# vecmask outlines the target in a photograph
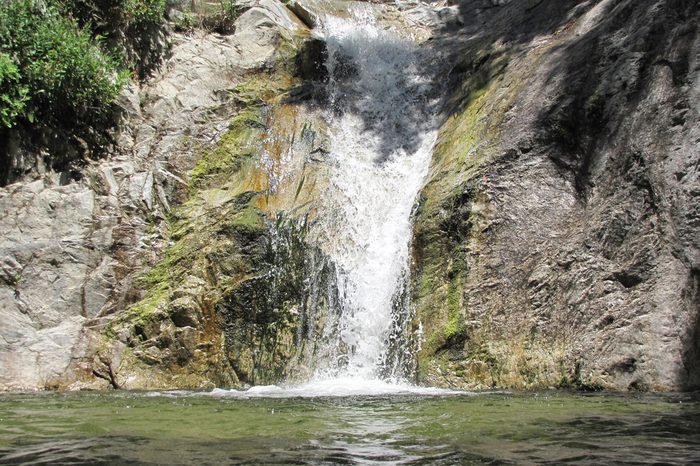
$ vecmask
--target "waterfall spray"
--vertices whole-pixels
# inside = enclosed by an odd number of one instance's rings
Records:
[[[317,220],[311,229],[315,240],[335,265],[340,302],[337,319],[330,319],[327,333],[336,336],[327,342],[328,359],[320,375],[372,379],[382,376],[393,378],[405,376],[400,370],[403,351],[397,331],[410,316],[407,288],[411,231],[411,212],[427,171],[436,134],[430,99],[431,81],[422,71],[418,47],[413,42],[378,27],[370,16],[365,15],[353,21],[327,17],[322,28],[328,51],[327,67],[329,72],[327,118],[330,128],[331,150],[330,158],[331,174],[330,184],[322,197]],[[389,355],[390,341],[394,341],[393,354]]]

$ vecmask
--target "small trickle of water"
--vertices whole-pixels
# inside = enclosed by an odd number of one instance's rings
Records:
[[[410,319],[410,307],[405,299],[408,273],[412,209],[427,172],[436,133],[429,95],[432,85],[428,76],[422,72],[419,50],[413,42],[381,28],[365,13],[351,20],[328,18],[324,21],[323,32],[328,51],[327,67],[329,72],[327,120],[330,128],[331,150],[331,179],[327,191],[323,193],[318,218],[312,228],[311,234],[336,267],[341,309],[334,320],[329,318],[327,333],[333,335],[326,349],[326,366],[322,376],[345,376],[368,380],[383,375],[394,379],[405,376],[399,369],[404,350],[393,348],[394,356],[388,354],[393,329],[402,328],[400,322]]]

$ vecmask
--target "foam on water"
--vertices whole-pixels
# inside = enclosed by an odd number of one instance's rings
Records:
[[[217,397],[246,398],[299,398],[370,396],[392,396],[403,395],[426,396],[467,395],[469,392],[451,390],[428,387],[418,387],[413,385],[400,383],[391,383],[377,379],[371,380],[352,377],[340,377],[338,378],[312,382],[296,386],[287,387],[274,385],[256,386],[252,387],[247,390],[236,390],[214,389],[206,395]]]

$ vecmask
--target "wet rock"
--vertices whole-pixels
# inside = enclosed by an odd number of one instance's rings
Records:
[[[420,360],[424,382],[465,387],[528,387],[558,385],[595,388],[676,390],[698,386],[696,327],[699,305],[694,267],[699,234],[690,205],[695,196],[673,169],[698,162],[698,152],[689,148],[697,133],[697,114],[692,124],[676,111],[695,97],[694,85],[700,78],[692,64],[697,51],[697,6],[672,1],[628,2],[601,2],[586,5],[569,2],[515,2],[480,11],[467,2],[459,3],[459,27],[466,33],[483,21],[490,27],[464,41],[454,39],[452,25],[432,41],[439,47],[459,51],[458,57],[487,57],[466,63],[458,97],[439,139],[430,183],[426,187],[416,221],[416,298],[427,339]],[[443,357],[446,329],[452,328],[446,312],[457,284],[464,298],[458,314],[471,335],[458,356]],[[476,218],[463,242],[449,242],[444,217]],[[457,203],[450,201],[466,186],[474,187],[475,194]],[[459,360],[481,361],[489,370],[464,369]],[[499,65],[499,57],[507,57],[507,66]],[[465,263],[456,274],[454,263]],[[453,188],[446,180],[460,180]],[[524,54],[510,47],[524,47]]]
[[[0,315],[5,323],[0,330],[0,388],[29,389],[77,384],[82,387],[113,385],[103,360],[91,356],[107,347],[118,348],[104,356],[118,379],[120,366],[131,363],[115,356],[124,350],[113,342],[105,345],[101,336],[108,329],[115,329],[116,341],[147,341],[160,335],[161,316],[129,326],[118,326],[111,321],[142,296],[140,276],[157,261],[169,232],[167,217],[173,205],[178,205],[186,194],[188,174],[205,146],[221,137],[238,108],[229,91],[242,81],[240,74],[273,63],[279,43],[300,27],[279,2],[263,1],[240,17],[237,34],[225,37],[213,35],[174,36],[171,56],[151,79],[139,86],[128,86],[120,100],[122,123],[117,137],[118,147],[112,155],[75,173],[55,174],[41,164],[42,156],[13,150],[15,168],[28,176],[0,190],[0,204],[5,215],[0,221],[0,255],[2,262],[0,285]],[[182,330],[202,323],[189,298],[182,299],[173,316]],[[176,331],[171,338],[187,351],[173,351],[175,360],[193,354],[191,331]],[[168,358],[151,355],[151,362]],[[201,382],[188,379],[195,387]]]
[[[304,42],[296,57],[296,62],[297,74],[302,80],[309,81],[326,81],[328,78],[328,71],[325,65],[328,54],[325,42],[322,39],[312,38]]]
[[[579,388],[682,389],[700,385],[700,208],[698,184],[698,7],[692,2],[661,0],[640,2],[504,1],[370,4],[384,24],[421,41],[436,61],[454,64],[437,78],[444,84],[444,117],[430,173],[415,213],[413,293],[424,341],[418,359],[418,378],[421,383],[465,388],[570,386]],[[297,48],[318,17],[316,2],[290,2],[292,12],[277,1],[250,2],[233,35],[173,35],[172,55],[151,80],[129,88],[120,101],[123,121],[112,156],[80,169],[53,173],[40,155],[10,150],[19,181],[0,190],[0,355],[0,389],[72,388],[198,388],[273,381],[309,375],[301,361],[313,350],[300,342],[317,331],[333,298],[332,267],[304,241],[304,221],[314,222],[313,200],[323,194],[331,159],[316,90],[324,78],[324,44],[314,39]],[[317,274],[322,291],[308,289],[307,273]],[[327,9],[348,12],[347,2],[334,2]]]

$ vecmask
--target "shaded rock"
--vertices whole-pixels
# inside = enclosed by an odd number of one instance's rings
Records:
[[[199,307],[192,297],[181,297],[171,302],[170,307],[171,311],[170,318],[177,327],[197,327],[200,321],[199,315]]]
[[[309,81],[326,81],[328,78],[328,71],[325,64],[328,54],[325,42],[316,38],[312,38],[304,42],[296,57],[296,73],[302,80]]]
[[[425,383],[477,388],[559,386],[678,390],[698,386],[698,363],[688,358],[697,348],[693,335],[699,304],[694,274],[698,230],[691,226],[694,217],[687,207],[695,195],[674,174],[674,167],[697,163],[699,152],[688,149],[698,125],[675,114],[691,100],[700,75],[690,63],[698,55],[697,6],[675,1],[603,2],[512,2],[493,9],[480,10],[477,2],[458,2],[457,17],[434,41],[437,47],[454,51],[461,64],[452,69],[457,91],[448,100],[449,118],[441,130],[431,174],[416,221],[416,303],[428,337],[420,358],[422,379]],[[470,219],[466,235],[452,241],[444,218]],[[449,336],[462,332],[470,337],[447,357]],[[456,40],[453,27],[473,35]],[[458,196],[468,186],[473,194],[461,200]],[[460,303],[457,311],[446,312],[453,303]],[[479,33],[479,21],[490,25]]]
[[[416,207],[412,294],[424,341],[417,360],[419,383],[465,388],[570,386],[579,388],[684,389],[700,385],[700,223],[698,157],[700,100],[698,6],[692,2],[661,0],[612,2],[467,0],[433,5],[416,2],[361,5],[376,12],[381,23],[424,43],[427,54],[451,65],[436,78],[444,84],[444,118],[427,181]],[[19,181],[0,190],[0,318],[0,388],[203,388],[304,379],[315,354],[311,344],[333,305],[333,267],[305,236],[307,222],[314,222],[314,202],[324,191],[330,159],[318,88],[325,78],[323,42],[305,37],[324,11],[347,13],[350,3],[281,2],[257,1],[238,19],[235,35],[173,35],[172,55],[152,79],[127,90],[121,100],[123,122],[114,154],[100,162],[54,174],[39,155],[10,150]]]

